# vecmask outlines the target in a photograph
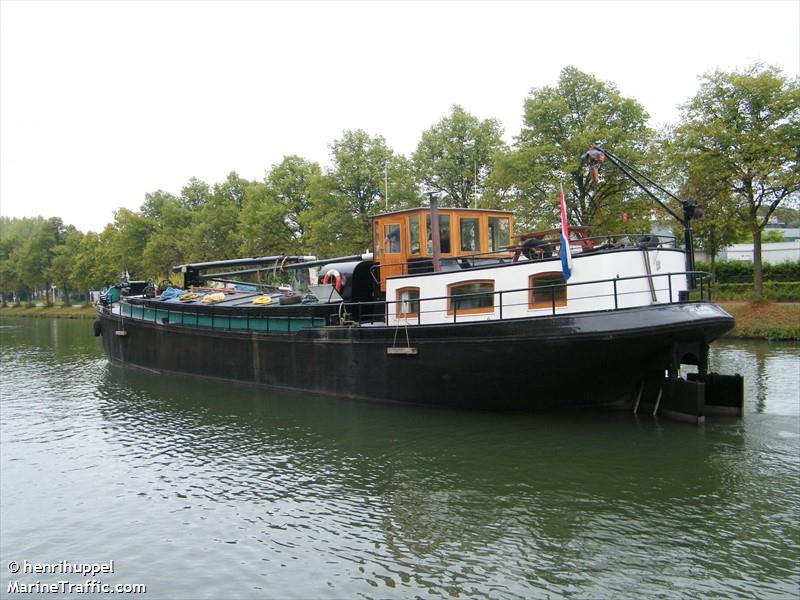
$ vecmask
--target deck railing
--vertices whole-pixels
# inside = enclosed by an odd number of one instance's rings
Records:
[[[114,312],[111,307],[102,307],[106,313],[121,320],[130,319],[151,322],[156,325],[261,332],[294,333],[303,329],[362,323],[387,323],[391,312],[395,324],[417,325],[430,322],[441,323],[446,319],[427,319],[428,315],[445,314],[448,322],[466,322],[492,315],[498,320],[589,311],[570,309],[569,302],[611,300],[606,307],[598,307],[593,310],[619,310],[626,307],[624,300],[634,295],[645,295],[649,298],[652,291],[663,294],[667,303],[712,300],[708,273],[696,271],[636,276],[552,285],[539,285],[535,288],[537,296],[550,296],[549,308],[538,306],[528,312],[532,287],[468,294],[415,299],[332,304],[328,316],[304,315],[292,315],[292,309],[270,314],[271,307],[258,312],[251,310],[217,312],[211,307],[176,306],[147,304],[118,304],[119,312]],[[488,311],[476,314],[474,308],[459,308],[470,299],[486,299],[489,295],[493,298]],[[687,276],[694,276],[698,288],[692,291],[676,290],[672,280],[686,281]],[[646,288],[630,290],[622,289],[624,282],[648,280]],[[605,288],[603,292],[580,295],[579,290],[598,285]],[[416,311],[398,316],[400,304],[416,306]],[[525,301],[508,300],[513,295],[523,295]],[[567,297],[568,305],[559,305],[559,297]],[[424,308],[444,302],[445,308]],[[513,314],[518,307],[524,307],[524,314]],[[649,305],[653,302],[643,302],[635,306]]]
[[[549,309],[540,307],[523,316],[541,316],[545,314],[553,315],[573,312],[589,312],[570,310],[568,306],[560,305],[556,299],[563,296],[559,292],[564,289],[569,302],[609,299],[613,302],[613,308],[598,308],[594,310],[618,310],[625,307],[623,300],[631,296],[655,293],[662,293],[667,297],[667,302],[648,302],[647,305],[695,301],[712,301],[712,289],[709,284],[710,276],[707,272],[693,271],[621,277],[608,279],[549,285],[536,285],[536,294],[550,297]],[[492,309],[476,316],[485,316],[496,311],[499,320],[518,318],[522,315],[507,316],[508,310],[517,307],[530,308],[529,299],[533,287],[513,289],[457,295],[458,302],[452,302],[454,296],[445,296],[405,300],[388,300],[378,303],[358,303],[363,307],[367,304],[371,304],[382,309],[380,313],[373,313],[377,320],[385,319],[384,310],[391,305],[395,306],[394,315],[395,321],[423,324],[423,315],[447,313],[452,323],[475,320],[476,315],[473,309],[459,309],[458,304],[470,298],[480,299],[493,296]],[[608,289],[603,293],[579,295],[567,291],[605,284]],[[673,280],[685,282],[688,277],[693,277],[697,285],[695,291],[677,290]],[[647,289],[621,290],[621,284],[627,282],[649,280]],[[398,305],[413,303],[419,307],[416,313],[405,313],[399,317]],[[423,310],[424,305],[443,301],[448,305],[443,309]],[[525,294],[525,302],[510,302],[506,300],[512,294]],[[366,319],[362,308],[361,321]]]

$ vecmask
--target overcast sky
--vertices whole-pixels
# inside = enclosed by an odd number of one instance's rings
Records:
[[[508,142],[520,131],[523,102],[533,87],[556,84],[560,70],[569,64],[616,84],[623,94],[641,101],[656,127],[678,119],[678,106],[698,90],[697,76],[714,69],[739,70],[758,60],[779,66],[791,77],[800,73],[800,1],[678,2],[254,2],[28,2],[3,0],[0,4],[0,215],[59,217],[83,230],[101,230],[119,206],[138,209],[146,192],[162,189],[177,194],[192,175],[213,185],[233,170],[250,179],[262,179],[268,169],[290,153],[328,165],[329,144],[349,128],[383,135],[393,150],[410,156],[424,131],[448,113],[458,103],[477,117],[500,119]]]

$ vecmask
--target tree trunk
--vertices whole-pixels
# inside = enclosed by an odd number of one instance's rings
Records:
[[[714,283],[716,282],[716,252],[711,252],[710,259],[710,274],[711,282]]]
[[[763,299],[763,286],[762,253],[761,230],[755,223],[752,228],[753,230],[753,277],[754,295],[756,300],[760,300]]]

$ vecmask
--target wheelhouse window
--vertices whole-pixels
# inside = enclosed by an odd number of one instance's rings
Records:
[[[463,252],[480,252],[479,219],[477,218],[460,218],[460,247]]]
[[[494,280],[481,280],[477,281],[460,282],[455,284],[448,285],[448,314],[465,314],[490,313],[494,311]]]
[[[392,223],[390,224],[385,224],[383,228],[384,238],[384,254],[398,254],[401,252],[400,233],[400,225],[396,223]]]
[[[498,251],[510,245],[510,219],[507,217],[488,217],[489,251],[493,252]]]
[[[420,254],[420,230],[419,215],[411,215],[409,218],[410,250],[410,254],[415,255]]]
[[[380,226],[379,222],[376,219],[373,223],[373,234],[374,256],[377,260],[381,253],[381,245]]]
[[[419,288],[415,287],[397,289],[397,316],[406,318],[410,317],[415,318],[419,316],[419,301],[420,293]]]
[[[539,308],[562,307],[567,305],[567,290],[562,272],[547,272],[529,276],[529,308]]]
[[[440,242],[440,251],[444,254],[448,254],[451,252],[450,231],[450,216],[441,214],[438,217],[439,222]],[[432,255],[432,235],[430,214],[426,214],[426,224],[428,248],[428,253]]]

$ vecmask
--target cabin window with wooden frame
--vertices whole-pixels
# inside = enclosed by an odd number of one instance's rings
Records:
[[[420,230],[419,215],[411,215],[409,218],[410,251],[411,256],[420,254]]]
[[[510,219],[507,217],[488,217],[488,224],[489,251],[494,252],[502,250],[510,245]]]
[[[479,218],[460,218],[460,247],[462,252],[476,253],[480,251]]]
[[[494,280],[484,280],[476,281],[472,281],[464,282],[448,285],[448,314],[466,314],[489,313],[494,312]]]
[[[384,234],[384,254],[398,254],[401,252],[400,229],[400,225],[396,223],[389,224],[385,224],[383,228]]]
[[[567,305],[567,291],[566,284],[562,272],[547,272],[529,276],[529,308],[543,308],[562,307]]]
[[[451,252],[450,233],[450,216],[439,214],[438,218],[439,222],[440,242],[440,252],[443,254],[448,254]],[[432,247],[432,231],[430,214],[426,214],[426,224],[428,248],[428,254],[433,254]]]
[[[417,318],[419,314],[419,301],[420,293],[419,288],[415,287],[397,289],[397,318]]]
[[[382,239],[380,235],[380,225],[378,221],[373,221],[373,234],[374,256],[377,260],[381,253],[381,247]]]

